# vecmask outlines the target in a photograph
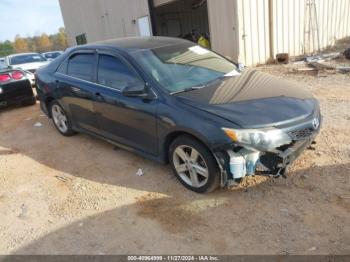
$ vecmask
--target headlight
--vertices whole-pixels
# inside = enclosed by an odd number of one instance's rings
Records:
[[[274,128],[260,129],[238,129],[222,128],[226,135],[239,144],[243,146],[245,145],[249,147],[257,149],[263,151],[267,151],[292,142],[291,138],[285,133],[282,130]]]
[[[4,93],[3,92],[2,88],[0,86],[0,94]]]

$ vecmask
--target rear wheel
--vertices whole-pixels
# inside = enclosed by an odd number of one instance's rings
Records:
[[[189,136],[179,136],[171,145],[169,151],[170,164],[175,175],[186,188],[198,193],[204,193],[213,191],[219,186],[220,180],[220,172],[213,154],[200,142]]]
[[[71,136],[75,134],[75,133],[72,128],[72,125],[66,113],[62,107],[55,101],[53,101],[50,105],[50,111],[52,118],[54,124],[56,128],[62,135],[67,136]]]

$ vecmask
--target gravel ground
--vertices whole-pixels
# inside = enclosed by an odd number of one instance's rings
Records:
[[[14,107],[0,111],[0,254],[199,254],[350,254],[350,88],[350,75],[324,73],[317,77],[305,74],[296,74],[287,66],[266,66],[259,69],[307,86],[319,100],[324,118],[323,128],[314,150],[305,151],[292,167],[287,179],[269,179],[256,177],[248,179],[241,188],[220,190],[206,195],[199,195],[186,190],[176,181],[169,168],[144,159],[132,153],[114,147],[108,143],[80,134],[70,138],[61,137],[51,123],[40,111],[38,105],[24,108]],[[140,177],[135,175],[138,168],[142,168],[146,174]],[[33,125],[38,122],[42,123],[41,128]]]

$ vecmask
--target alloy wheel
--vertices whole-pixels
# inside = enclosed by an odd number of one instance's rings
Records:
[[[62,133],[66,133],[68,130],[68,122],[67,117],[65,113],[60,106],[59,106],[55,104],[52,107],[52,117],[56,126]]]
[[[176,171],[181,179],[187,184],[192,187],[198,188],[203,186],[207,183],[209,176],[209,170],[207,164],[201,154],[195,149],[192,147],[183,145],[178,147],[174,150],[173,157],[173,163]]]

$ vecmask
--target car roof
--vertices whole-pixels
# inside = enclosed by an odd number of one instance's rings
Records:
[[[167,46],[181,44],[192,43],[186,40],[178,38],[166,37],[129,37],[125,38],[120,38],[101,41],[85,45],[83,46],[90,47],[97,47],[101,46],[110,47],[114,47],[119,49],[123,49],[127,51],[142,49],[142,50],[147,49],[153,49],[162,47]]]
[[[46,54],[57,53],[61,53],[64,51],[60,51],[58,50],[56,51],[51,51],[42,53],[42,54]]]
[[[8,56],[6,56],[10,58],[13,57],[24,55],[37,55],[40,53],[31,52],[27,52],[29,53],[21,53],[13,54]]]

